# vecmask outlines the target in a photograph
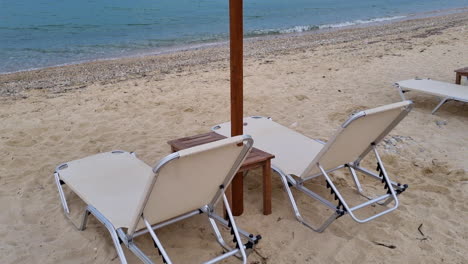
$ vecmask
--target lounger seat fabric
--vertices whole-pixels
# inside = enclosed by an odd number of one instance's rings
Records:
[[[442,97],[448,97],[464,101],[468,101],[468,87],[456,84],[438,81],[427,79],[412,79],[410,80],[406,80],[397,82],[396,84],[405,89],[416,90],[430,94]]]
[[[272,160],[272,169],[279,174],[294,211],[296,218],[305,225],[315,231],[322,232],[335,220],[345,214],[349,214],[354,220],[360,223],[364,223],[386,214],[396,209],[399,204],[397,196],[406,190],[408,186],[393,182],[389,178],[377,150],[376,145],[411,111],[412,101],[406,100],[399,102],[358,112],[349,117],[326,143],[311,139],[275,122],[270,118],[256,116],[244,118],[244,132],[250,134],[255,140],[254,146],[275,155],[275,159]],[[335,212],[317,228],[312,225],[303,218],[290,187],[294,187],[311,197],[318,200]],[[341,169],[348,170],[353,180],[359,193],[370,200],[354,205],[349,204],[344,198],[328,173]],[[372,177],[384,186],[381,187],[386,192],[376,197],[369,197],[364,194],[356,171]],[[334,197],[333,202],[304,186],[304,182],[323,175],[326,182],[326,187]],[[386,206],[393,202],[391,207],[365,217],[357,216],[354,212],[368,206],[373,206],[378,203]],[[375,172],[361,167],[360,162],[369,152],[373,152],[378,165]],[[228,122],[212,127],[213,131],[222,135],[229,135],[232,126]]]
[[[72,161],[67,163],[67,167],[60,170],[60,177],[84,202],[95,207],[99,211],[113,224],[115,228],[129,228],[132,224],[138,213],[137,205],[142,203],[145,197],[144,191],[151,182],[154,175],[152,168],[128,152],[107,152]]]
[[[102,153],[66,163],[67,167],[59,168],[60,178],[86,203],[93,206],[100,212],[117,228],[133,228],[136,221],[137,223],[136,230],[144,228],[144,224],[139,217],[141,213],[139,209],[145,203],[147,191],[151,193],[144,211],[145,217],[153,224],[162,222],[192,210],[196,210],[209,203],[219,189],[207,187],[212,186],[220,186],[231,168],[225,164],[232,164],[240,154],[242,147],[235,145],[242,142],[242,137],[233,137],[222,140],[178,151],[179,158],[160,170],[155,186],[151,186],[155,175],[152,168],[129,152],[118,151]]]
[[[128,264],[122,246],[126,246],[131,251],[144,263],[154,263],[135,243],[134,238],[148,233],[164,263],[173,264],[156,233],[157,229],[199,214],[206,214],[218,242],[224,248],[223,253],[204,263],[215,263],[233,256],[241,257],[243,263],[247,263],[247,248],[252,248],[262,238],[238,229],[232,214],[225,191],[253,146],[253,139],[246,134],[209,143],[169,154],[151,168],[132,153],[120,150],[103,153],[64,163],[56,167],[54,178],[65,215],[72,220],[63,186],[67,186],[87,204],[84,211],[81,224],[73,224],[81,231],[86,228],[88,215],[94,215],[109,231],[119,258],[122,264]],[[222,225],[230,229],[236,246],[227,245],[217,225]],[[224,204],[224,209],[229,220],[225,220],[215,212],[216,205],[221,199]],[[241,235],[249,242],[244,246]]]
[[[272,165],[280,168],[284,171],[296,176],[300,176],[307,168],[314,157],[320,152],[324,145],[317,141],[303,135],[277,123],[265,118],[247,117],[244,120],[244,133],[250,135],[254,138],[254,147],[275,155],[275,159],[272,159]],[[231,127],[229,122],[219,125],[219,129],[213,131],[224,136],[230,136]]]

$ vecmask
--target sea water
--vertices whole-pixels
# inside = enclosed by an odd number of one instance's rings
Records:
[[[88,61],[158,53],[173,50],[178,47],[187,47],[228,40],[228,0],[0,0],[0,73],[12,72]],[[244,0],[244,29],[246,37],[308,31],[324,28],[333,28],[379,21],[389,21],[402,18],[412,14],[468,6],[468,0]]]

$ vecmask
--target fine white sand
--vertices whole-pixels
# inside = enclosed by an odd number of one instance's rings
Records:
[[[214,60],[199,60],[196,55],[209,56],[210,49],[157,57],[128,60],[95,63],[1,76],[0,88],[5,96],[0,99],[0,263],[119,263],[117,255],[106,229],[92,217],[86,231],[78,232],[63,215],[53,177],[53,169],[60,163],[100,152],[116,149],[135,151],[141,159],[152,165],[171,151],[165,141],[208,131],[211,126],[229,120],[229,63],[225,56]],[[236,219],[241,227],[263,237],[255,252],[249,256],[249,263],[468,263],[468,173],[468,103],[448,102],[434,115],[429,114],[439,99],[413,91],[406,95],[415,102],[415,108],[379,147],[390,176],[396,181],[409,184],[410,188],[400,196],[401,205],[395,212],[366,224],[358,224],[348,216],[342,217],[321,234],[311,231],[296,221],[278,177],[273,174],[273,215],[262,216],[261,171],[255,169],[245,178],[245,213]],[[251,41],[246,49],[245,70],[245,115],[263,115],[313,138],[325,139],[353,112],[398,101],[400,97],[392,85],[395,81],[424,76],[447,82],[454,82],[454,69],[468,66],[468,17],[465,13],[441,18],[425,19],[363,29],[349,29],[337,32]],[[204,217],[199,216],[162,229],[158,233],[175,263],[199,263],[221,252]],[[178,57],[196,61],[165,70],[151,69],[139,74],[130,74],[128,66],[173,59]],[[300,206],[313,223],[318,223],[330,213],[325,207],[299,193],[295,193]],[[337,173],[339,185],[352,201],[359,201],[348,175]],[[156,261],[161,261],[147,236],[137,241]],[[325,194],[323,179],[309,185],[313,190]],[[77,210],[82,204],[76,196],[71,196],[72,209]],[[130,263],[140,263],[136,257],[125,248]],[[122,69],[123,75],[111,73],[117,68]],[[227,49],[221,47],[213,49],[213,54]],[[233,257],[224,263],[239,263]],[[50,81],[71,77],[68,81]],[[85,84],[72,84],[79,79]]]

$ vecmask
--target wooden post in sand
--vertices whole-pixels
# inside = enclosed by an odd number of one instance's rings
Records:
[[[242,135],[243,133],[243,0],[229,0],[230,33],[230,78],[231,114],[231,136]],[[233,180],[231,185],[232,195],[232,211],[234,215],[241,215],[243,211],[243,173],[238,173]]]

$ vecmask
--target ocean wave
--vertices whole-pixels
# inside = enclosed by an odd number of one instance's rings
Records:
[[[271,29],[255,30],[249,31],[245,33],[245,36],[250,37],[258,36],[271,35],[285,34],[292,33],[297,33],[315,30],[319,29],[319,26],[313,25],[306,25],[304,26],[295,26],[290,28],[278,29]]]
[[[407,16],[395,16],[391,17],[384,17],[371,19],[365,20],[359,20],[349,21],[332,24],[328,24],[320,25],[319,27],[320,29],[324,29],[337,28],[350,26],[363,24],[374,23],[389,21],[399,19],[405,18]]]
[[[253,30],[246,33],[245,35],[249,37],[284,34],[297,33],[312,31],[322,29],[329,29],[345,27],[363,24],[376,23],[388,21],[405,18],[407,16],[394,16],[392,17],[384,17],[365,20],[358,20],[342,22],[332,24],[314,25],[307,25],[295,26],[287,28],[279,29],[273,29]]]

